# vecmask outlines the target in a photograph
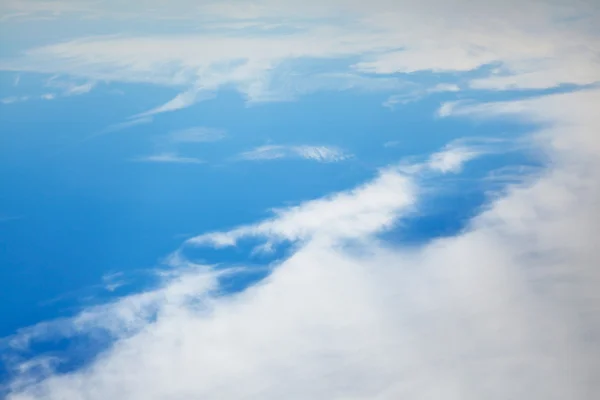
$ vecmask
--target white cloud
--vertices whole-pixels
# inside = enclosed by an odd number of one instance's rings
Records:
[[[194,164],[204,163],[205,161],[195,157],[189,157],[183,156],[179,153],[186,145],[203,143],[203,144],[215,142],[223,139],[227,136],[224,130],[205,127],[191,127],[189,128],[173,131],[166,134],[155,137],[155,150],[156,154],[135,158],[134,161],[144,162],[165,163]],[[142,121],[139,123],[145,123],[147,119],[152,120],[152,117],[145,116],[135,119],[128,125],[120,124],[113,128],[114,131],[117,128],[122,129],[132,125],[137,125],[136,121]]]
[[[79,95],[84,94],[89,92],[94,88],[95,84],[94,82],[88,82],[83,84],[70,86],[66,91],[66,95]]]
[[[392,109],[398,104],[406,104],[420,100],[433,93],[452,92],[456,92],[460,91],[460,87],[455,84],[441,83],[431,87],[418,87],[411,91],[407,91],[402,94],[391,95],[382,105],[385,107]]]
[[[65,80],[61,80],[56,76],[52,76],[46,83],[46,87],[49,87],[61,90],[61,96],[69,96],[80,95],[85,94],[89,92],[96,86],[96,82],[90,81],[82,83],[78,83],[73,81]]]
[[[189,107],[196,102],[210,99],[214,97],[214,93],[197,88],[195,88],[179,94],[171,100],[160,106],[143,113],[136,115],[135,118],[142,118],[165,112],[170,112]]]
[[[8,347],[15,349],[25,349],[34,341],[42,339],[70,338],[95,332],[99,333],[103,331],[114,337],[122,337],[140,331],[162,306],[177,307],[187,304],[189,300],[203,296],[216,288],[218,275],[230,273],[226,271],[219,273],[210,272],[209,267],[197,265],[189,262],[181,261],[179,265],[187,267],[176,272],[164,274],[169,283],[156,289],[128,296],[111,303],[89,307],[84,310],[74,318],[44,322],[34,326],[20,330],[18,334],[8,339]]]
[[[239,158],[243,160],[255,161],[264,160],[271,160],[287,158],[301,158],[321,162],[337,162],[345,160],[351,156],[342,150],[335,147],[323,146],[300,145],[296,146],[272,145],[264,145],[240,154]]]
[[[126,129],[135,126],[146,124],[153,122],[153,118],[148,116],[146,117],[133,118],[127,121],[121,123],[117,123],[109,126],[100,132],[100,134],[104,134],[118,131]]]
[[[54,77],[49,79],[45,86],[61,90],[61,93],[45,93],[38,95],[24,95],[7,97],[0,99],[1,104],[7,104],[18,103],[33,100],[53,100],[59,97],[81,95],[87,93],[92,90],[95,85],[95,82],[89,82],[82,84],[78,84],[71,82],[58,81]],[[18,86],[20,79],[20,75],[18,75],[14,82],[13,86]]]
[[[437,115],[440,117],[446,117],[452,114],[454,107],[460,102],[447,102],[443,103],[439,109],[438,108]]]
[[[597,64],[599,62],[598,49],[589,49],[581,53],[572,53],[565,51],[560,58],[522,61],[517,61],[507,65],[504,71],[500,71],[484,78],[475,79],[470,82],[470,87],[476,89],[506,90],[513,89],[541,89],[556,86],[560,83],[567,83],[579,85],[587,85],[596,83],[600,80],[598,75]]]
[[[156,154],[135,158],[134,161],[142,162],[161,163],[191,164],[200,164],[205,162],[200,159],[192,157],[188,157],[182,156],[176,153],[167,152],[169,153],[162,153]]]
[[[599,39],[592,26],[600,11],[589,2],[531,1],[525,5],[515,0],[486,2],[481,4],[458,0],[395,1],[379,0],[370,3],[335,0],[328,2],[307,1],[301,7],[270,1],[254,1],[252,6],[235,2],[226,6],[202,2],[192,7],[185,1],[177,1],[168,7],[154,2],[150,6],[113,4],[87,4],[81,9],[70,3],[66,10],[100,18],[127,18],[196,20],[203,30],[176,34],[81,36],[77,39],[27,49],[17,56],[0,60],[0,69],[65,74],[95,81],[147,82],[181,88],[181,94],[142,115],[178,110],[208,98],[219,88],[234,88],[252,101],[288,100],[309,91],[364,87],[396,93],[395,100],[406,101],[399,83],[393,88],[381,82],[393,73],[438,72],[466,73],[451,75],[467,87],[500,90],[515,88],[545,88],[567,83],[585,85],[600,81]],[[302,74],[306,60],[320,66],[318,73]],[[473,76],[467,72],[497,64],[496,69]],[[279,30],[263,32],[254,27],[271,25],[278,20]],[[47,6],[40,8],[28,2],[30,10],[47,11]],[[329,68],[324,60],[342,60]],[[334,23],[341,14],[346,24]]]
[[[460,87],[458,85],[454,84],[445,83],[441,83],[436,85],[427,91],[431,92],[456,92],[460,91]]]
[[[304,145],[300,146],[292,146],[292,151],[302,158],[322,162],[333,162],[342,161],[350,157],[349,155],[345,153],[341,150],[333,147],[321,146],[315,146]]]
[[[227,136],[224,130],[205,127],[193,127],[171,132],[168,135],[169,141],[176,143],[204,143],[215,142],[223,139]]]
[[[485,155],[496,154],[505,154],[512,151],[519,151],[532,148],[529,144],[519,142],[527,142],[523,140],[514,140],[510,141],[501,139],[486,137],[470,137],[456,140],[448,144],[441,151],[431,154],[425,159],[422,157],[411,157],[411,163],[404,162],[398,166],[403,173],[426,175],[437,174],[460,173],[467,162]],[[389,147],[397,146],[399,142],[388,142],[383,145]],[[418,163],[418,158],[422,159]]]
[[[431,70],[437,72],[462,71],[470,71],[475,69],[482,65],[495,61],[495,54],[486,54],[476,55],[470,54],[466,49],[458,47],[454,48],[443,45],[439,45],[434,47],[426,48],[407,49],[399,52],[391,52],[376,56],[373,61],[364,61],[353,65],[357,70],[370,73],[387,74],[402,72],[403,73],[409,73],[426,70]],[[444,60],[443,63],[435,60]]]
[[[79,12],[86,13],[90,13],[93,9],[93,5],[83,1],[50,1],[28,0],[10,0],[3,2],[0,6],[0,20],[4,21],[17,20],[22,20],[56,18],[63,15],[63,13],[75,13]]]
[[[285,157],[290,155],[285,146],[271,145],[265,145],[243,153],[240,156],[241,159],[246,160],[272,160],[285,158]]]
[[[22,101],[25,101],[29,98],[25,96],[16,97],[18,96],[10,96],[12,97],[7,97],[0,99],[0,102],[3,104],[10,104]]]
[[[228,296],[215,295],[217,279],[211,269],[192,267],[179,255],[170,262],[186,271],[156,290],[128,297],[106,307],[88,310],[73,320],[31,329],[15,339],[15,345],[53,335],[74,335],[106,328],[117,342],[87,367],[68,374],[51,374],[38,384],[19,383],[9,400],[145,398],[378,399],[490,399],[525,398],[539,400],[594,399],[599,388],[600,354],[595,339],[600,334],[598,253],[599,221],[596,207],[600,198],[600,144],[595,136],[600,123],[594,106],[600,99],[599,90],[510,103],[472,104],[457,115],[493,117],[512,115],[545,124],[536,137],[552,161],[543,174],[511,187],[470,223],[465,232],[411,249],[380,242],[375,237],[416,205],[419,182],[392,167],[357,189],[278,211],[273,219],[195,240],[202,243],[232,244],[245,236],[257,236],[268,242],[284,240],[300,241],[292,254],[276,265],[271,276],[253,288]]]
[[[219,247],[234,245],[240,238],[255,236],[274,241],[287,241],[308,240],[316,236],[326,239],[352,238],[357,239],[379,231],[384,227],[391,227],[401,212],[412,206],[416,194],[413,182],[398,171],[391,169],[382,172],[379,177],[372,182],[348,192],[339,193],[327,198],[311,201],[289,209],[275,211],[275,217],[257,225],[243,226],[227,232],[208,233],[188,240],[189,245],[214,245]]]
[[[389,148],[400,146],[401,142],[397,140],[391,140],[393,141],[388,141],[383,144],[384,147]]]
[[[117,272],[113,273],[102,275],[103,288],[107,291],[112,292],[121,287],[125,285],[124,275],[123,272]]]
[[[238,240],[245,237],[260,237],[272,242],[289,241],[304,241],[318,237],[322,240],[357,239],[363,238],[393,226],[400,216],[409,212],[416,201],[418,193],[415,177],[425,169],[435,173],[452,173],[459,172],[463,164],[480,154],[466,147],[449,146],[445,149],[432,155],[426,163],[409,166],[402,164],[382,170],[377,178],[371,182],[347,192],[338,193],[330,197],[307,202],[295,207],[283,210],[275,210],[275,217],[256,225],[243,226],[227,232],[208,233],[190,239],[186,242],[193,245],[214,245],[218,247],[235,245]]]
[[[444,173],[452,172],[455,173],[460,172],[465,162],[466,162],[476,157],[481,154],[473,149],[471,149],[464,147],[456,147],[450,146],[444,151],[433,154],[430,158],[427,164],[430,169]]]
[[[0,103],[4,104],[8,104],[19,103],[28,101],[33,100],[52,100],[56,98],[56,95],[52,93],[43,93],[45,94],[38,95],[32,96],[34,95],[29,95],[13,96],[7,97],[0,99]]]

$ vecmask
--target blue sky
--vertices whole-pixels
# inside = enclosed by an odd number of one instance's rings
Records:
[[[374,2],[368,5],[335,0],[297,5],[269,1],[221,3],[176,1],[168,7],[152,0],[125,6],[111,1],[91,2],[19,0],[0,6],[3,36],[0,58],[0,392],[9,399],[201,398],[422,399],[588,398],[598,387],[598,355],[592,344],[600,333],[598,306],[597,202],[600,198],[596,110],[600,50],[593,22],[599,8],[589,2],[562,4],[531,0],[520,13],[504,2]]]

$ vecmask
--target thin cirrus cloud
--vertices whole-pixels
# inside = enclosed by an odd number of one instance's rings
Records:
[[[372,180],[357,188],[276,211],[271,219],[221,232],[210,232],[186,242],[185,246],[231,246],[250,236],[271,244],[289,240],[297,244],[292,253],[275,263],[270,277],[240,293],[225,295],[219,292],[219,275],[241,273],[246,269],[213,269],[185,259],[181,250],[169,260],[173,270],[160,288],[124,297],[106,306],[88,308],[75,317],[26,328],[10,340],[10,351],[18,352],[39,341],[69,337],[92,337],[103,331],[115,342],[84,368],[61,374],[42,358],[37,361],[46,368],[26,368],[37,360],[24,361],[10,386],[9,400],[79,399],[137,398],[304,399],[458,399],[463,400],[525,398],[534,400],[593,399],[599,388],[600,352],[593,338],[600,334],[597,239],[600,235],[597,206],[600,196],[597,130],[600,123],[595,107],[600,98],[598,89],[503,103],[474,103],[455,107],[448,118],[515,118],[540,124],[532,139],[550,160],[543,174],[522,178],[498,196],[458,234],[408,248],[383,241],[378,235],[392,228],[420,205],[420,171],[389,166]],[[454,145],[429,158],[426,165],[443,180],[444,173],[460,171],[455,166],[463,162]]]
[[[96,82],[87,82],[80,84],[68,81],[60,81],[55,78],[51,78],[46,82],[45,87],[57,90],[54,92],[49,92],[38,95],[21,95],[5,97],[0,99],[0,103],[7,104],[19,103],[34,100],[53,100],[62,97],[66,97],[82,95],[88,93],[96,86]],[[16,77],[13,86],[17,86],[20,82],[20,76]]]
[[[241,153],[237,158],[241,160],[252,161],[263,161],[293,158],[304,159],[314,161],[327,163],[343,161],[351,157],[351,155],[336,147],[324,146],[299,145],[295,146],[291,145],[266,145]]]
[[[167,140],[173,143],[207,143],[216,142],[225,139],[227,135],[224,130],[220,129],[205,127],[193,127],[170,132],[167,136]]]
[[[110,125],[98,134],[104,134],[121,131],[121,130],[125,130],[132,127],[147,124],[153,122],[153,118],[148,116],[148,117],[133,118],[127,121]]]
[[[457,173],[461,171],[464,164],[469,161],[481,155],[483,151],[472,148],[451,145],[443,151],[432,154],[426,164],[429,169],[443,173]]]
[[[194,88],[179,94],[171,100],[164,104],[155,108],[139,114],[132,118],[143,118],[152,116],[157,114],[176,111],[191,106],[197,102],[210,99],[214,97],[214,93],[211,91],[203,91],[197,88]]]
[[[11,96],[0,99],[0,103],[7,105],[9,104],[18,103],[24,102],[32,100],[52,100],[56,98],[56,95],[51,93],[45,93],[41,95],[32,96],[28,95],[16,96]]]
[[[183,156],[173,152],[165,152],[161,153],[138,157],[134,158],[132,161],[138,162],[155,163],[178,164],[202,164],[206,162],[198,158],[193,157],[189,157]]]
[[[225,131],[220,129],[204,127],[199,127],[194,127],[172,131],[155,139],[156,154],[135,158],[134,161],[142,162],[161,163],[192,164],[201,164],[206,162],[196,157],[181,156],[180,151],[193,144],[204,144],[213,143],[222,140],[227,136]],[[152,117],[142,117],[143,119]]]
[[[94,81],[90,81],[79,83],[74,81],[66,80],[60,80],[58,76],[53,76],[47,80],[45,86],[48,87],[60,90],[62,96],[69,96],[80,95],[88,93],[95,88],[97,83]]]
[[[387,100],[382,103],[383,106],[388,108],[393,109],[399,104],[403,105],[417,101],[433,93],[456,92],[460,92],[460,87],[455,84],[438,84],[434,86],[423,88],[418,88],[412,91],[407,91],[404,93],[390,96]]]

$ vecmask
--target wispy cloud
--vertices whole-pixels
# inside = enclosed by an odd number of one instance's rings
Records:
[[[60,96],[73,96],[85,94],[89,92],[96,86],[96,82],[91,81],[80,83],[70,80],[60,80],[56,75],[46,81],[46,87],[49,87],[60,90]]]
[[[227,136],[225,130],[206,127],[193,127],[170,132],[167,138],[171,143],[207,143],[219,141],[223,139]]]
[[[418,101],[433,93],[454,92],[460,91],[460,87],[455,84],[449,84],[440,84],[430,87],[418,87],[412,90],[408,90],[401,94],[396,94],[389,97],[382,105],[393,110],[398,104],[406,104]]]
[[[9,96],[11,97],[7,97],[0,99],[0,102],[3,104],[10,104],[22,101],[26,101],[28,98],[29,97],[17,96]]]
[[[110,125],[98,133],[93,136],[95,136],[109,133],[116,132],[140,125],[148,124],[153,122],[153,117],[146,117],[134,118],[127,121]]]
[[[87,93],[93,89],[95,85],[94,81],[81,84],[77,84],[69,81],[61,81],[54,77],[51,77],[46,83],[45,87],[60,90],[57,92],[51,92],[34,95],[25,95],[11,96],[0,99],[0,103],[5,104],[19,103],[34,100],[53,100],[60,97],[64,97],[81,95]],[[14,82],[13,86],[18,86],[20,82],[20,75],[18,75]]]
[[[406,173],[421,175],[439,174],[460,173],[468,162],[486,155],[495,154],[506,154],[515,151],[522,151],[528,147],[516,141],[507,140],[485,137],[470,137],[455,140],[446,145],[442,150],[431,154],[426,157],[420,156],[415,156],[410,158],[410,162],[406,161],[399,165],[399,168]],[[384,143],[385,147],[396,147],[400,142],[393,141]]]
[[[45,94],[38,95],[32,96],[34,95],[29,95],[13,96],[7,97],[0,99],[0,103],[9,105],[7,104],[19,103],[28,101],[33,100],[52,100],[56,98],[55,94],[51,93],[43,93]]]
[[[205,162],[198,158],[182,156],[176,153],[159,153],[161,154],[156,154],[134,158],[133,161],[141,162],[158,163],[165,163],[188,164],[201,164]]]
[[[471,148],[459,146],[449,146],[443,151],[432,154],[426,165],[431,169],[443,173],[447,173],[451,172],[456,173],[460,171],[466,162],[480,155],[482,153]]]
[[[265,145],[243,153],[239,155],[239,159],[251,161],[272,160],[288,158],[298,158],[320,162],[337,162],[345,160],[352,156],[337,147],[301,145],[297,146],[273,145]]]
[[[205,163],[205,161],[199,158],[194,157],[182,156],[181,152],[186,150],[186,148],[193,145],[214,143],[223,139],[226,137],[226,132],[220,129],[199,126],[173,131],[153,137],[156,154],[134,158],[135,161],[143,162],[166,163],[193,164]],[[140,117],[143,119],[152,117]]]
[[[175,111],[181,109],[186,108],[197,102],[210,99],[215,96],[214,92],[199,88],[194,88],[179,94],[171,100],[164,104],[148,111],[139,114],[133,117],[136,118],[142,118],[162,113]]]
[[[102,276],[103,289],[107,291],[112,292],[125,285],[124,272],[116,272],[114,273],[106,274]]]

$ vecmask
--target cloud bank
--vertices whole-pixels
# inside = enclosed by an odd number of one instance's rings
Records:
[[[86,311],[74,319],[25,330],[12,341],[21,345],[53,335],[84,335],[97,330],[109,331],[115,342],[87,366],[66,374],[50,373],[37,382],[25,373],[13,383],[9,400],[125,398],[129,399],[248,398],[277,399],[508,399],[593,399],[599,390],[600,356],[595,340],[600,337],[598,227],[600,147],[596,134],[600,121],[594,107],[600,100],[597,90],[505,103],[474,104],[453,109],[456,118],[519,118],[544,124],[533,136],[550,161],[544,173],[515,184],[497,196],[463,233],[411,248],[384,242],[377,238],[418,205],[419,174],[413,176],[393,166],[359,188],[277,211],[272,219],[222,233],[209,233],[190,240],[186,245],[232,245],[250,235],[275,244],[283,240],[297,244],[292,254],[276,263],[270,277],[236,295],[220,295],[217,270],[197,266],[178,255],[170,263],[183,269],[154,291],[126,297],[110,305]],[[459,170],[440,166],[441,153],[430,159],[430,169],[439,173]]]
[[[171,18],[200,23],[203,29],[195,33],[93,36],[79,35],[77,39],[41,44],[0,60],[0,69],[68,75],[96,81],[157,84],[178,88],[181,92],[172,99],[139,115],[144,116],[175,111],[212,97],[220,88],[234,88],[252,102],[287,100],[303,94],[321,90],[362,89],[391,92],[395,95],[385,104],[389,106],[440,91],[454,91],[458,82],[465,88],[480,90],[545,89],[567,84],[588,85],[600,82],[599,40],[594,25],[600,10],[590,1],[488,1],[481,4],[463,0],[390,1],[378,0],[367,3],[344,0],[302,2],[301,6],[267,0],[251,2],[229,2],[225,5],[207,2],[192,5],[184,0],[179,0],[166,7],[153,1],[137,3],[127,7],[109,1],[86,3],[84,7],[73,2],[51,2],[53,8],[65,10],[62,22],[68,27],[71,16],[80,14],[89,18],[128,19],[157,22]],[[9,2],[5,7],[14,9],[13,15],[46,13],[51,6],[42,2]],[[409,74],[434,73],[433,79],[418,81],[420,88],[409,87],[408,93],[401,93],[403,85],[393,74]],[[335,66],[304,70],[307,63],[321,63],[337,59]],[[443,84],[436,82],[435,74],[445,74],[451,79]]]

